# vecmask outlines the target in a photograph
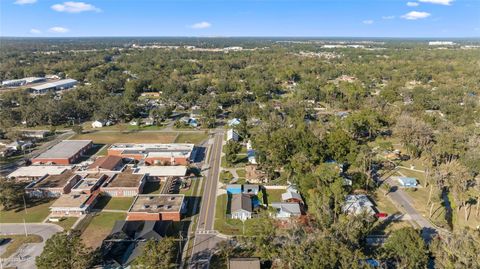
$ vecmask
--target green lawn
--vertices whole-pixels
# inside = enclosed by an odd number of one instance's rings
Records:
[[[43,200],[36,203],[30,201],[27,205],[27,210],[26,214],[22,206],[18,208],[9,210],[8,211],[4,210],[0,210],[0,223],[23,223],[25,217],[25,222],[32,223],[41,222],[50,214],[49,207],[55,200]]]
[[[246,177],[246,173],[245,169],[237,169],[236,171],[238,175],[240,178],[244,178]]]
[[[267,200],[269,204],[273,202],[282,202],[281,196],[283,192],[284,194],[286,190],[284,189],[278,189],[280,190],[274,189],[268,189],[266,190],[267,196]]]
[[[233,176],[231,172],[227,171],[221,171],[220,175],[219,176],[221,181],[225,183],[229,183],[233,178]]]
[[[27,236],[23,235],[0,235],[0,238],[6,238],[10,240],[7,247],[5,251],[0,257],[1,258],[7,258],[9,257],[17,251],[23,244],[28,243],[41,243],[43,240],[41,236],[35,235],[32,234]]]
[[[230,219],[226,217],[227,211],[227,194],[223,194],[217,197],[215,217],[215,229],[224,234],[233,235],[238,234],[242,234],[242,222],[239,220]]]
[[[82,134],[77,134],[70,139],[75,140],[81,140],[83,139],[92,140],[96,143],[104,144],[123,143],[170,143],[174,142],[177,133],[171,132],[99,132],[93,131],[93,132]]]
[[[221,166],[225,168],[239,168],[243,167],[248,163],[248,159],[246,155],[245,156],[239,155],[239,157],[242,157],[235,163],[231,165],[227,164],[225,156],[222,156],[221,161]]]
[[[178,137],[175,139],[175,143],[188,143],[199,144],[208,138],[208,133],[200,131],[201,132],[199,132],[179,133]]]
[[[103,240],[111,231],[114,225],[116,220],[125,220],[126,216],[126,213],[121,213],[101,212],[94,216],[92,220],[87,227],[81,236],[83,240],[87,247],[91,247],[95,248],[101,245]]]
[[[95,208],[99,209],[116,210],[128,210],[130,207],[134,199],[134,197],[117,197],[101,196],[97,202],[95,206]]]
[[[58,222],[56,222],[52,223],[60,226],[66,231],[71,229],[71,228],[75,223],[78,219],[77,217],[66,217],[68,218],[63,218]]]

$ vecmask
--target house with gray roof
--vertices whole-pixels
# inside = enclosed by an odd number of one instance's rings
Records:
[[[252,217],[253,209],[252,200],[250,195],[241,193],[243,194],[232,194],[231,199],[231,211],[230,209],[232,219],[239,219],[243,221]]]
[[[300,216],[302,214],[300,206],[298,203],[277,202],[275,202],[270,204],[270,206],[274,208],[276,211],[275,217],[279,219],[287,219],[287,218]]]

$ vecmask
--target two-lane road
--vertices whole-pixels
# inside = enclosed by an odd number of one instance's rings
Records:
[[[214,232],[215,212],[217,193],[217,188],[220,169],[223,136],[223,132],[219,132],[214,135],[208,162],[209,166],[208,173],[204,182],[204,191],[202,197],[200,210],[198,219],[197,226],[192,253],[190,267],[193,268],[208,268],[208,260],[211,254],[211,251],[221,239],[216,236]]]

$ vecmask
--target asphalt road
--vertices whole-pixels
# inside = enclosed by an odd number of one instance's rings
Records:
[[[35,263],[35,257],[39,256],[42,252],[45,245],[45,241],[55,234],[63,230],[60,226],[52,224],[26,224],[28,234],[37,234],[43,238],[43,243],[34,243],[26,244],[22,247],[14,254],[10,257],[6,259],[2,259],[2,263],[3,267],[15,267],[19,269],[27,269],[36,268]],[[13,234],[24,234],[25,232],[24,223],[17,223],[15,224],[0,224],[0,234],[4,235]]]
[[[198,220],[197,228],[194,240],[194,244],[192,252],[192,260],[190,264],[190,268],[208,268],[208,261],[216,244],[222,240],[222,239],[216,236],[216,232],[214,231],[215,211],[217,192],[217,187],[220,169],[223,136],[223,132],[215,133],[213,144],[210,153],[208,163],[210,167],[205,181],[204,182],[204,188]]]
[[[422,236],[426,242],[430,241],[434,235],[438,233],[437,228],[426,218],[415,209],[409,197],[409,195],[404,192],[401,188],[397,186],[397,187],[394,191],[389,193],[388,195],[393,202],[398,206],[396,207],[401,207],[410,218],[414,222],[422,229]],[[398,185],[390,178],[386,180],[392,187]]]

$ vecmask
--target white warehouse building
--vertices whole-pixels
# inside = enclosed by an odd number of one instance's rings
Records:
[[[71,88],[75,86],[78,83],[77,80],[71,79],[63,79],[53,82],[51,82],[31,87],[32,93],[37,94],[43,94],[49,91],[57,91]]]

